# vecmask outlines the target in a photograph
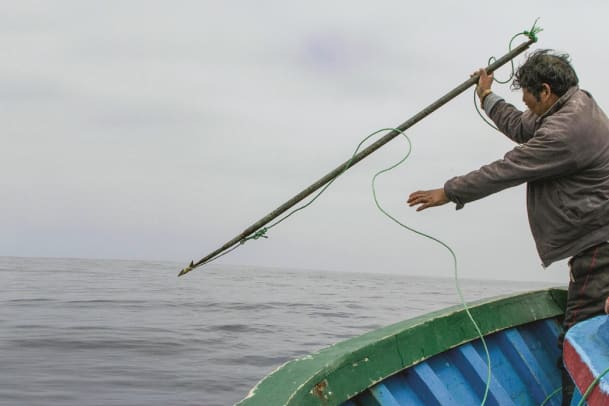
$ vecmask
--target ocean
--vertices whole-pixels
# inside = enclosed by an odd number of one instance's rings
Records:
[[[431,311],[460,303],[452,276],[442,279],[396,275],[274,269],[210,264],[181,278],[176,277],[182,263],[110,260],[0,257],[0,405],[122,405],[199,405],[210,406],[231,405],[243,398],[259,380],[285,362],[362,333]],[[550,286],[546,283],[462,280],[460,284],[467,301]]]

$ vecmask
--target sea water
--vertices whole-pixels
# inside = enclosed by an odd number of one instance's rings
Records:
[[[453,278],[437,279],[399,275],[326,272],[211,265],[181,278],[175,277],[181,265],[175,263],[108,260],[28,258],[0,257],[0,405],[122,405],[231,405],[243,398],[259,380],[285,362],[362,333],[428,312],[460,303]],[[460,283],[467,301],[496,295],[545,287],[544,283],[464,280]]]

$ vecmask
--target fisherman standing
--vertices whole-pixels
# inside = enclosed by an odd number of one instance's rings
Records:
[[[483,108],[501,132],[519,145],[500,159],[467,174],[450,179],[439,189],[413,192],[408,199],[408,205],[417,207],[417,211],[453,202],[459,210],[467,203],[520,184],[527,182],[527,208],[530,226],[537,250],[544,266],[569,257],[570,275],[567,304],[559,345],[561,349],[565,332],[576,323],[604,313],[605,300],[609,295],[609,179],[609,120],[590,94],[578,87],[578,78],[567,57],[549,50],[540,50],[531,54],[518,69],[512,84],[512,89],[522,89],[523,101],[529,110],[522,112],[491,91],[493,77],[480,68],[478,86],[476,90]],[[559,366],[562,370],[563,390],[563,405],[569,405],[574,387],[560,359]]]

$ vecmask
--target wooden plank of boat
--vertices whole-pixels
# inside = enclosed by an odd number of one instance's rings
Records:
[[[564,348],[564,364],[580,392],[574,395],[573,404],[578,404],[582,394],[592,385],[592,389],[587,398],[587,404],[592,405],[609,405],[609,375],[601,376],[609,366],[609,354],[607,350],[609,346],[609,317],[605,314],[578,323],[569,329],[565,337]],[[593,383],[598,378],[598,382]]]
[[[305,357],[288,362],[266,377],[240,402],[238,406],[299,405],[435,405],[480,404],[486,385],[487,366],[484,353],[478,334],[462,306],[457,306],[389,326],[337,344]],[[487,404],[516,405],[540,405],[560,384],[560,376],[555,364],[560,352],[555,344],[559,331],[558,317],[563,314],[566,301],[566,291],[562,289],[550,289],[479,301],[469,305],[470,311],[486,338],[491,357],[493,375]],[[549,399],[546,405],[560,405],[559,394]]]

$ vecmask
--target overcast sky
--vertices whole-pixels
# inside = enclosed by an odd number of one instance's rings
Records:
[[[492,55],[502,56],[512,35],[530,27],[537,16],[544,30],[535,48],[554,48],[570,53],[582,85],[605,107],[609,106],[608,59],[607,49],[609,4],[598,0],[560,6],[557,1],[493,3],[378,1],[216,1],[25,1],[0,4],[0,39],[3,52],[0,68],[0,121],[2,125],[0,255],[154,259],[196,262],[345,160],[364,136],[380,128],[398,125],[467,78]],[[457,253],[462,277],[567,281],[564,261],[543,271],[528,227],[523,186],[508,190],[455,211],[453,204],[417,213],[404,202],[414,190],[441,187],[447,178],[466,173],[501,157],[515,145],[485,125],[475,112],[470,90],[408,131],[414,151],[405,165],[379,179],[377,192],[382,204],[404,223],[446,241]],[[373,203],[370,182],[374,173],[396,162],[406,151],[405,141],[396,139],[356,166],[335,183],[314,205],[271,230],[268,240],[253,241],[217,262],[229,264],[328,270],[453,276],[449,252],[435,243],[403,230],[382,216]],[[495,91],[522,108],[519,94],[505,85],[495,85]],[[201,270],[190,277],[203,277]],[[506,67],[497,76],[510,73]]]

